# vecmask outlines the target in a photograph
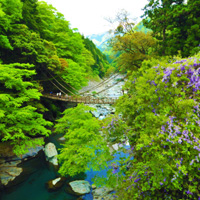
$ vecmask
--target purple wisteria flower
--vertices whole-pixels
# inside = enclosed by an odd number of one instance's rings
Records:
[[[180,67],[181,71],[185,70],[185,64],[183,67],[181,64],[181,69]]]
[[[155,86],[156,86],[158,85],[154,82],[156,81],[151,81],[151,83]]]
[[[193,193],[188,190],[188,191],[185,192],[188,194],[194,195],[193,194]]]
[[[142,179],[140,178],[137,179],[133,181],[136,183],[140,180]]]
[[[168,82],[168,77],[171,77],[169,76],[173,73],[171,72],[176,68],[166,68],[165,72],[164,70],[164,75],[162,81],[163,83],[164,81]]]

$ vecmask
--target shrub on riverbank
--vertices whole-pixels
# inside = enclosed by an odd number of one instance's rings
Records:
[[[139,71],[133,73],[126,85],[128,92],[117,103],[118,112],[122,113],[123,120],[126,121],[127,125],[132,127],[129,132],[128,136],[132,149],[132,156],[134,156],[134,160],[130,160],[129,166],[131,166],[127,172],[123,182],[118,189],[118,193],[119,199],[155,199],[196,199],[200,198],[199,186],[200,178],[200,143],[199,139],[200,131],[200,96],[200,54],[191,58],[165,61],[154,60],[150,61],[145,61]]]

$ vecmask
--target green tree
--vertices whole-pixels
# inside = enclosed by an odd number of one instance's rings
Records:
[[[165,55],[166,53],[167,42],[168,36],[168,27],[172,22],[172,18],[174,10],[173,10],[175,6],[182,4],[183,4],[184,0],[160,0],[162,1],[156,0],[150,0],[148,4],[145,6],[144,11],[145,11],[144,16],[146,16],[146,19],[143,20],[145,26],[150,29],[153,30],[154,35],[160,42],[161,48],[160,46],[160,51],[162,55]]]
[[[37,10],[38,4],[38,0],[21,0],[22,4],[23,2],[22,12],[22,16],[21,23],[26,25],[30,29],[37,33],[39,33],[40,29],[39,28],[40,23],[41,25],[41,20],[38,14],[38,8]]]
[[[187,1],[187,3],[184,3],[184,0],[161,0],[163,1],[156,0],[152,0],[145,6],[144,11],[145,11],[144,16],[146,17],[143,21],[145,26],[153,31],[153,36],[156,37],[160,45],[159,49],[160,55],[177,55],[180,50],[182,56],[188,56],[192,53],[195,54],[195,49],[199,45],[200,41],[199,34],[199,25],[200,27],[199,18],[199,8],[200,2],[199,0],[195,1]]]
[[[114,35],[109,41],[109,45],[112,49],[113,53],[113,57],[115,57],[115,60],[118,70],[121,70],[122,72],[126,72],[135,70],[139,68],[143,60],[148,59],[152,56],[153,51],[153,47],[155,50],[156,42],[156,41],[152,36],[150,32],[144,33],[146,32],[138,31],[137,28],[134,23],[130,21],[129,15],[125,10],[121,10],[123,11],[119,12],[113,21],[111,19],[111,23],[118,23],[118,25],[116,29],[109,31],[114,33]]]
[[[36,74],[34,70],[29,70],[34,66],[27,64],[23,64],[15,63],[13,64],[5,65],[1,64],[0,67],[0,131],[0,137],[2,142],[6,141],[10,141],[13,146],[14,153],[18,155],[25,153],[31,147],[44,144],[43,138],[40,136],[47,136],[51,133],[46,127],[53,125],[49,122],[44,120],[42,114],[37,113],[37,108],[33,106],[34,102],[39,100],[41,95],[38,91],[34,84],[30,81],[32,76]]]
[[[86,106],[82,104],[78,104],[78,106],[74,108],[66,109],[63,114],[64,114],[62,118],[58,120],[58,122],[55,126],[56,132],[61,133],[65,133],[64,137],[67,139],[61,150],[61,152],[58,156],[58,159],[61,165],[59,172],[62,176],[67,175],[73,176],[85,171],[91,169],[91,167],[96,170],[101,169],[107,166],[106,162],[105,162],[109,154],[109,151],[104,140],[99,131],[101,127],[99,121],[95,118],[92,115],[89,111],[93,111],[93,108]]]
[[[82,86],[86,86],[88,81],[85,77],[87,76],[85,68],[83,68],[77,63],[70,59],[66,59],[67,62],[69,66],[66,68],[60,73],[62,77],[66,82],[67,83],[71,85],[77,89],[81,89]]]
[[[156,40],[152,37],[150,33],[137,32],[133,32],[131,33],[127,33],[123,36],[119,35],[116,36],[112,39],[111,44],[115,53],[120,53],[119,57],[117,57],[117,62],[118,68],[122,71],[132,71],[136,69],[140,68],[141,64],[143,60],[148,59],[152,56],[153,49],[156,44]]]
[[[36,67],[41,67],[41,64],[42,65],[52,70],[59,69],[60,67],[60,63],[57,54],[55,46],[53,43],[46,40],[41,39],[39,34],[36,33],[31,31],[26,25],[22,24],[15,24],[17,25],[13,25],[13,30],[11,34],[9,35],[9,39],[13,47],[13,50],[4,50],[2,58],[3,61],[7,63],[8,62],[15,62],[26,63],[35,64]]]
[[[187,22],[186,20],[187,26],[186,30],[188,36],[183,49],[183,56],[193,55],[198,52],[199,52],[200,36],[200,16],[199,14],[200,0],[192,1],[193,0],[188,0],[187,3],[187,10],[185,9],[183,13],[184,16],[187,16]]]

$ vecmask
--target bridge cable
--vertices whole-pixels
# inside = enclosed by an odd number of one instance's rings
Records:
[[[79,91],[69,84],[65,82],[65,81],[62,77],[58,75],[58,77],[70,87],[74,90],[79,93]]]
[[[73,95],[77,95],[69,90],[58,81],[55,79],[53,75],[48,72],[50,75],[50,77],[51,75],[53,79],[61,86],[66,90]],[[66,93],[65,92],[65,94],[66,94]]]
[[[60,91],[66,95],[66,93],[61,89],[59,88],[61,87],[59,87],[54,83],[52,83],[54,82],[49,79],[50,82],[58,89],[60,90],[58,91]],[[68,88],[62,87],[65,89],[69,92],[71,93],[72,92],[67,89]],[[45,73],[44,72],[44,71],[40,69],[41,72],[45,75],[47,74]],[[57,83],[57,80],[49,73],[52,77],[55,81],[56,80]],[[46,71],[47,71],[47,70],[46,69]],[[61,86],[62,86],[62,85],[61,84]]]
[[[106,82],[108,82],[117,76],[118,74],[113,77],[114,76],[112,76],[107,79],[106,79],[95,86],[94,86],[87,91],[89,91],[93,89],[94,88],[98,88],[99,87]]]
[[[63,88],[73,95],[77,95],[75,94],[69,90],[58,81],[57,80],[49,71],[50,70],[45,69],[48,74],[62,87]],[[43,71],[43,73],[44,73],[44,72]],[[46,74],[45,73],[45,75],[46,75]],[[51,81],[51,80],[50,79],[50,81]],[[66,93],[65,92],[65,94],[66,94]]]
[[[119,83],[119,82],[124,81],[125,77],[126,78],[125,76],[124,78],[117,82],[111,86],[100,91],[95,94],[97,94],[101,93],[111,88]]]
[[[50,81],[58,90],[59,88],[59,92],[60,91],[64,94],[66,95],[66,93],[62,90],[55,84],[50,80]]]
[[[56,76],[52,76],[49,71],[51,71],[47,69],[46,72],[47,70],[49,74],[53,77],[59,77],[66,85],[70,87],[74,90],[79,93],[80,92],[69,84],[67,83],[66,82],[62,77],[58,75]]]
[[[92,87],[88,89],[88,90],[81,93],[79,94],[83,94],[88,92],[95,88],[97,88],[104,84],[105,83],[106,83],[115,78],[116,77],[117,77],[118,74],[117,74],[114,76],[112,76],[105,80],[101,82],[95,86]]]

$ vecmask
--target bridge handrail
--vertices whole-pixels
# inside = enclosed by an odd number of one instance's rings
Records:
[[[115,103],[115,101],[119,98],[111,97],[113,98],[104,97],[98,98],[100,97],[84,96],[73,96],[65,95],[61,94],[63,95],[51,94],[45,94],[44,92],[43,96],[49,98],[60,100],[65,100],[67,101],[80,103],[82,102],[87,104],[88,102],[88,104],[92,103],[97,104],[111,104]]]

